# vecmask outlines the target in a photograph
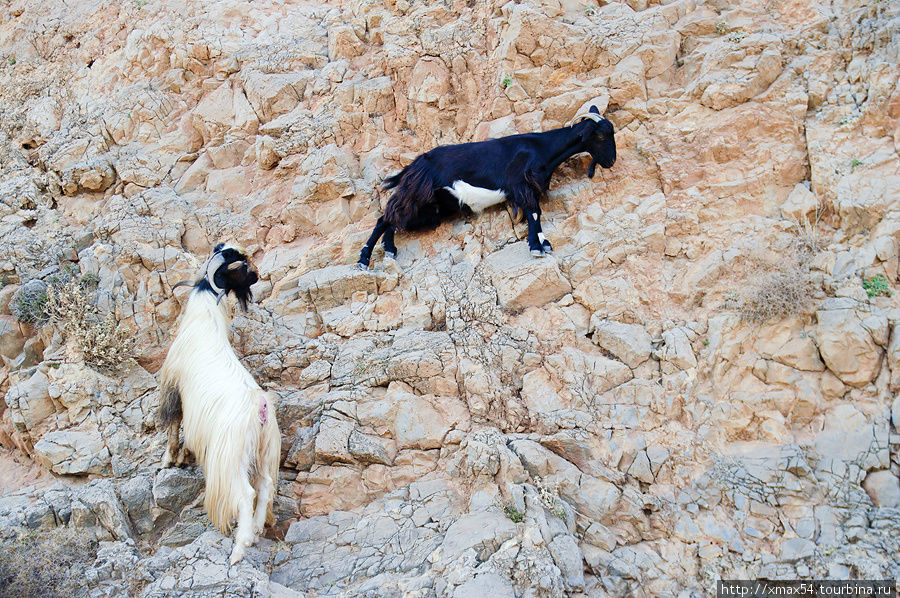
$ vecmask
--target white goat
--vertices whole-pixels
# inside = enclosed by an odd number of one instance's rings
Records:
[[[168,427],[168,443],[162,466],[181,465],[188,449],[205,471],[206,482],[204,507],[216,528],[226,535],[230,534],[233,518],[238,518],[231,560],[232,565],[242,559],[245,551],[262,532],[265,524],[274,522],[272,508],[280,458],[280,433],[275,417],[275,395],[263,390],[241,364],[228,339],[229,322],[222,297],[232,292],[244,310],[252,295],[249,287],[259,279],[243,250],[233,245],[219,244],[205,264],[190,294],[180,322],[177,334],[160,371],[160,423]],[[184,448],[179,451],[179,424],[184,421]]]

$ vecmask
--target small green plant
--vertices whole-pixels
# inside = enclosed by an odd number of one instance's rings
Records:
[[[9,60],[9,65],[11,65],[11,66],[16,64],[16,59],[13,57],[12,56]]]
[[[863,280],[862,285],[866,292],[869,298],[880,296],[892,296],[892,291],[884,275],[879,274],[872,278]]]
[[[725,35],[731,30],[726,21],[721,21],[716,24],[716,33],[720,35]]]
[[[592,16],[598,13],[596,7],[592,6],[588,6],[586,7],[585,8],[585,12],[587,16]]]
[[[851,161],[850,166],[851,164],[851,170],[855,169],[855,168],[864,164],[864,162],[854,157]]]
[[[135,4],[138,8],[142,8],[147,4],[148,0],[135,0]]]
[[[10,306],[13,316],[20,322],[38,325],[46,324],[47,318],[45,308],[47,301],[47,285],[41,281],[32,281],[27,283],[15,293]]]
[[[509,519],[515,523],[523,522],[525,514],[517,509],[512,503],[505,503],[502,507],[505,514]]]
[[[734,44],[738,44],[747,36],[746,32],[739,30],[732,30],[727,37],[728,41]]]
[[[507,88],[511,86],[513,82],[511,77],[509,75],[505,75],[507,76],[504,76],[501,82],[501,86],[505,88]]]

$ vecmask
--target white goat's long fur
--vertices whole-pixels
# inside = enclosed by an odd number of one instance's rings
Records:
[[[235,563],[242,558],[245,550],[262,531],[267,520],[273,520],[272,507],[280,457],[280,434],[275,417],[275,395],[263,390],[241,364],[228,339],[229,320],[225,313],[226,303],[207,290],[193,288],[182,316],[178,331],[160,372],[162,397],[173,391],[180,395],[185,443],[205,472],[206,484],[204,507],[216,528],[226,535],[230,533],[233,518],[238,520],[231,562]],[[176,459],[171,438],[163,464],[164,468]],[[174,446],[177,450],[178,423],[176,420]]]

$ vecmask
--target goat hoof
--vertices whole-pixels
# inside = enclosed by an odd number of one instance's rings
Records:
[[[537,257],[544,257],[544,254],[545,255],[543,251],[539,249],[531,249],[530,252],[532,256]]]
[[[358,262],[357,267],[359,270],[366,271],[368,270],[368,263]]]
[[[236,544],[231,554],[230,559],[230,564],[233,565],[242,560],[245,551],[245,547],[239,544]]]
[[[385,257],[388,258],[392,259],[396,259],[397,253],[394,251],[385,251]]]

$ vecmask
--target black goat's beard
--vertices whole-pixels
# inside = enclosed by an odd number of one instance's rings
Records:
[[[589,178],[593,178],[595,173],[596,167],[598,163],[597,160],[592,158],[592,159],[587,172]]]

